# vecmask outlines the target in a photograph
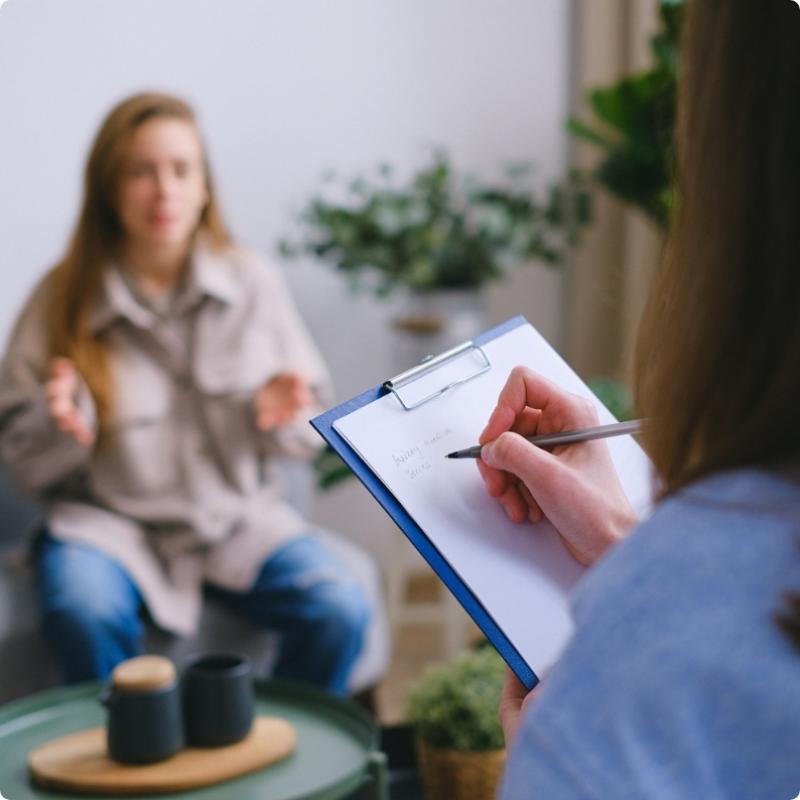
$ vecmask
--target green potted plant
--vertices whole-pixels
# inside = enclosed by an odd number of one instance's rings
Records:
[[[370,288],[381,297],[402,286],[421,292],[443,289],[476,289],[500,278],[509,266],[537,258],[554,265],[562,262],[567,244],[573,242],[579,227],[588,220],[587,194],[575,179],[550,187],[542,198],[537,195],[526,180],[530,173],[530,165],[515,165],[507,168],[504,182],[484,185],[471,176],[457,175],[444,151],[436,150],[430,162],[411,175],[407,182],[396,183],[392,166],[381,164],[372,178],[360,176],[346,182],[346,192],[335,199],[315,195],[299,216],[302,232],[298,241],[282,240],[279,251],[288,258],[308,253],[331,263],[349,278],[354,289]],[[335,182],[334,175],[327,175],[327,183]]]
[[[329,175],[332,196],[316,195],[299,215],[300,233],[298,240],[280,242],[280,252],[287,259],[309,254],[329,263],[346,276],[355,290],[369,289],[382,298],[402,288],[410,293],[419,312],[407,314],[398,327],[425,334],[438,331],[447,322],[447,310],[437,315],[425,300],[443,293],[456,293],[455,308],[463,308],[469,292],[475,293],[492,281],[499,280],[510,267],[537,259],[549,264],[560,264],[579,229],[589,218],[588,195],[575,176],[539,195],[531,188],[528,165],[508,167],[503,182],[483,183],[470,176],[457,174],[445,152],[438,150],[429,162],[404,181],[396,181],[394,169],[385,163],[372,175],[341,182]]]
[[[660,27],[649,43],[654,62],[648,69],[626,76],[609,86],[592,89],[587,98],[594,118],[590,123],[573,117],[567,127],[572,134],[600,148],[604,154],[591,174],[594,180],[617,198],[638,208],[666,231],[674,202],[672,183],[674,154],[672,145],[675,119],[681,31],[685,0],[661,0],[659,5]]]
[[[430,666],[409,694],[408,703],[408,718],[415,730],[419,766],[427,800],[480,800],[494,798],[505,761],[503,733],[498,716],[498,706],[505,673],[504,661],[489,645],[465,652],[448,663]]]

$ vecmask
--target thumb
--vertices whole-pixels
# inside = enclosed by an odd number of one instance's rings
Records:
[[[557,458],[547,451],[532,444],[519,434],[512,432],[504,432],[493,442],[482,447],[481,459],[489,466],[512,474],[521,479],[527,487],[536,501],[549,498],[558,476],[564,468]]]
[[[49,372],[51,377],[61,377],[68,374],[72,367],[72,363],[69,359],[61,357],[51,359]]]

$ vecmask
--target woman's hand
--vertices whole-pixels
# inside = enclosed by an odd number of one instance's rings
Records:
[[[490,495],[498,499],[510,519],[515,522],[549,520],[563,538],[566,547],[581,564],[590,565],[629,531],[638,520],[623,491],[605,442],[600,440],[556,447],[550,452],[529,443],[523,437],[598,425],[598,417],[594,405],[584,398],[566,392],[527,368],[517,366],[511,373],[479,442],[484,445],[478,466]]]
[[[534,701],[542,684],[538,683],[535,688],[529,692],[507,666],[505,680],[499,704],[498,713],[503,730],[506,749],[510,748],[515,737],[523,715]]]
[[[78,407],[75,401],[80,382],[79,375],[72,360],[64,358],[56,358],[51,361],[49,377],[45,389],[48,411],[59,430],[69,434],[80,444],[89,447],[95,442],[95,436],[85,415]]]
[[[282,373],[273,378],[258,390],[254,401],[256,416],[256,422],[259,429],[266,431],[293,421],[301,409],[311,404],[313,396],[310,386],[302,376],[292,373]]]

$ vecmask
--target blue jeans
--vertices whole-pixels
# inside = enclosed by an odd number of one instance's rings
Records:
[[[309,682],[339,694],[346,693],[348,676],[361,649],[370,613],[368,603],[360,587],[347,577],[347,569],[315,539],[307,535],[284,544],[263,564],[253,587],[241,594],[208,585],[207,595],[233,612],[261,626],[281,632],[281,646],[273,676]],[[58,540],[45,533],[37,546],[38,592],[43,631],[61,666],[67,683],[106,678],[118,662],[142,653],[144,599],[130,576],[120,564],[92,546]]]

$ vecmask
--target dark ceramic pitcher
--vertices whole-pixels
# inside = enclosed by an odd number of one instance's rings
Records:
[[[102,692],[100,699],[108,710],[107,737],[109,755],[113,760],[130,764],[148,764],[166,759],[183,749],[185,742],[180,690],[172,662],[157,656],[144,656],[121,663],[114,671],[110,684]]]

